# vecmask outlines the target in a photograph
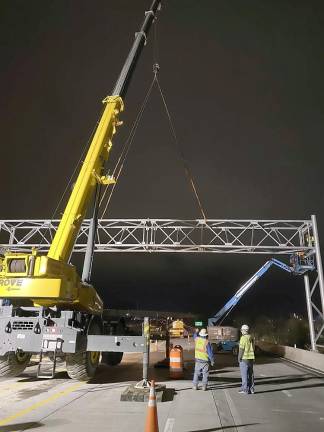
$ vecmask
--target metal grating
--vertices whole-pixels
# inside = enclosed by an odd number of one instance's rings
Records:
[[[13,321],[13,330],[33,330],[34,326],[34,323],[31,321]]]

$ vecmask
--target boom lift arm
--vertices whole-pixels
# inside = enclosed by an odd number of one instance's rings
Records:
[[[253,276],[244,283],[230,299],[213,317],[208,319],[208,326],[215,326],[233,309],[243,296],[255,283],[259,279],[274,265],[278,267],[287,272],[295,274],[302,274],[306,271],[310,269],[308,266],[291,267],[284,263],[279,260],[272,258],[265,263]]]

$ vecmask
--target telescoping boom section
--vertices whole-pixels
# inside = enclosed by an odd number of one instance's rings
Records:
[[[93,199],[94,191],[98,184],[108,185],[115,182],[113,178],[104,174],[104,167],[112,147],[112,140],[117,128],[120,124],[119,115],[123,110],[124,106],[123,100],[140,54],[145,44],[149,30],[159,8],[161,0],[154,0],[150,8],[145,14],[145,18],[139,32],[135,33],[135,39],[115,86],[111,96],[106,97],[103,101],[105,108],[92,139],[90,146],[69,199],[57,231],[49,250],[48,255],[39,255],[36,249],[30,253],[19,253],[7,252],[0,262],[0,297],[12,300],[13,303],[19,303],[19,299],[24,299],[23,305],[56,306],[98,314],[102,311],[103,303],[96,291],[90,284],[82,282],[75,269],[69,262],[80,227]]]
[[[244,283],[219,311],[213,317],[208,319],[208,326],[214,326],[218,324],[224,317],[228,315],[231,311],[237,304],[243,296],[273,265],[278,267],[287,272],[298,275],[306,272],[313,269],[312,266],[300,264],[299,262],[294,259],[291,259],[293,266],[291,267],[279,260],[272,258],[265,263],[254,275]]]

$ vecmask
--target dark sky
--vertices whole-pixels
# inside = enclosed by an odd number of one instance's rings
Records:
[[[324,214],[322,173],[324,125],[324,2],[318,1],[280,0],[166,0],[158,21],[158,60],[161,68],[159,78],[167,99],[181,145],[195,179],[208,218],[308,218],[314,213],[318,218],[320,235],[324,236]],[[101,101],[112,89],[150,0],[72,0],[34,0],[30,1],[2,0],[0,4],[0,81],[1,179],[2,185],[0,219],[19,218],[47,218],[51,216],[101,111]],[[209,313],[217,310],[241,284],[265,261],[265,257],[207,255],[145,255],[108,254],[95,257],[94,282],[104,297],[107,306],[169,309]],[[165,218],[194,219],[200,216],[173,142],[158,92],[154,91],[138,131],[107,215],[111,218]],[[274,269],[244,299],[236,312],[274,315],[305,311],[303,282]],[[133,122],[152,77],[153,49],[153,32],[144,50],[127,96],[123,126],[115,137],[112,159],[116,158]]]

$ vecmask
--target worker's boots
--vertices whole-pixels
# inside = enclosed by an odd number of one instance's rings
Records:
[[[198,390],[198,386],[197,385],[193,385],[192,388],[194,390]],[[207,389],[207,385],[203,385],[202,388],[203,391],[206,391]]]

